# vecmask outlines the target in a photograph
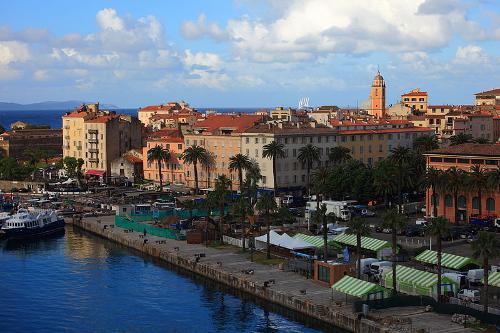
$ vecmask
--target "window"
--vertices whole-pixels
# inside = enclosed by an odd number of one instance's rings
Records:
[[[456,163],[456,159],[454,158],[445,158],[442,160],[446,163]]]
[[[498,160],[486,160],[485,163],[487,165],[498,165]]]
[[[317,142],[320,143],[321,143],[322,139],[321,141],[322,137],[320,136],[317,137]]]
[[[379,152],[383,152],[383,145],[381,145],[383,144],[379,145]]]
[[[266,180],[267,180],[266,176],[262,176],[262,183],[265,184],[266,184]]]
[[[438,194],[434,194],[434,196],[432,198],[432,206],[437,207],[439,207],[439,196]]]
[[[464,164],[468,164],[471,162],[469,161],[471,160],[467,159],[458,158],[457,161],[457,163]]]
[[[466,206],[467,202],[465,196],[462,196],[458,197],[458,208],[461,209],[466,209]]]
[[[491,198],[488,198],[486,201],[486,210],[489,212],[495,212],[495,199]]]
[[[257,138],[255,138],[255,144],[258,144],[259,143],[259,139]]]
[[[447,194],[445,197],[445,207],[452,207],[453,203],[453,200],[451,195]]]
[[[259,150],[257,149],[255,149],[255,157],[258,158],[259,156]]]
[[[246,137],[248,138],[245,138],[245,143],[248,144],[249,144],[250,138]],[[187,141],[187,144],[189,144],[189,141]]]
[[[262,138],[262,143],[265,144],[266,144],[267,140],[266,138]]]
[[[302,178],[302,182],[305,182],[306,176],[303,174],[301,178]]]
[[[330,282],[330,271],[329,267],[324,267],[326,266],[319,265],[318,268],[318,280],[325,282]]]
[[[367,161],[368,163],[368,165],[372,165],[373,161],[372,163],[372,159],[370,156]]]
[[[472,200],[472,207],[473,209],[477,209],[478,211],[480,204],[480,202],[479,197],[474,197]]]
[[[484,164],[484,160],[476,159],[472,159],[472,164]]]
[[[293,137],[292,140],[292,141],[294,144],[297,143],[297,137]]]
[[[432,162],[441,162],[444,160],[441,158],[435,157],[431,157],[430,160]]]
[[[293,149],[292,153],[294,158],[295,157],[297,156],[297,150],[295,149]]]

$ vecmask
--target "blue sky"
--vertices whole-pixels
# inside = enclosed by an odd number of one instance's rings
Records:
[[[27,103],[48,100],[66,100],[75,99],[115,104],[124,107],[135,107],[183,99],[195,106],[230,107],[295,106],[301,97],[309,97],[312,105],[354,106],[366,100],[373,77],[379,67],[386,81],[388,105],[397,102],[401,93],[418,87],[429,92],[431,104],[463,104],[472,102],[474,93],[500,87],[500,5],[498,1],[436,0],[291,0],[132,1],[52,1],[47,2],[31,1],[4,1],[0,3],[2,18],[0,25],[0,101]]]

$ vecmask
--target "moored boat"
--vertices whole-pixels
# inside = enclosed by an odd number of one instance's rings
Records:
[[[59,217],[56,211],[47,209],[19,209],[17,213],[9,217],[4,223],[1,229],[5,237],[13,239],[27,238],[41,236],[51,234],[63,230],[65,224],[64,219]]]

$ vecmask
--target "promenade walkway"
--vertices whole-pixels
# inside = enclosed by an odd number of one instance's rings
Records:
[[[265,265],[249,261],[248,254],[226,249],[220,249],[209,247],[199,244],[188,244],[184,241],[180,241],[147,235],[137,232],[125,232],[123,228],[111,227],[114,223],[114,216],[84,218],[85,222],[90,223],[104,230],[106,225],[106,233],[118,234],[121,238],[135,241],[147,239],[148,245],[156,247],[160,251],[166,251],[171,252],[190,260],[195,260],[196,256],[203,253],[204,257],[199,258],[200,263],[208,264],[262,286],[265,281],[274,280],[274,283],[270,283],[268,288],[276,290],[300,300],[309,301],[315,304],[334,309],[339,312],[352,313],[352,303],[346,303],[346,296],[336,293],[332,293],[331,289],[321,285],[296,273],[280,270],[277,265]],[[422,307],[390,309],[373,311],[370,315],[381,320],[385,318],[402,316],[408,319],[408,324],[393,328],[395,332],[415,332],[420,329],[430,332],[444,333],[449,332],[474,332],[451,322],[451,316],[424,312]],[[249,270],[253,270],[253,274],[245,274]],[[67,222],[72,223],[68,218]]]

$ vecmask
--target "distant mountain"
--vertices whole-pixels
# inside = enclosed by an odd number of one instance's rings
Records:
[[[34,110],[71,110],[87,102],[79,101],[46,101],[44,102],[35,103],[29,104],[20,104],[16,103],[0,102],[0,111],[11,111]],[[111,104],[100,104],[100,108],[105,109],[119,109],[119,107]]]

